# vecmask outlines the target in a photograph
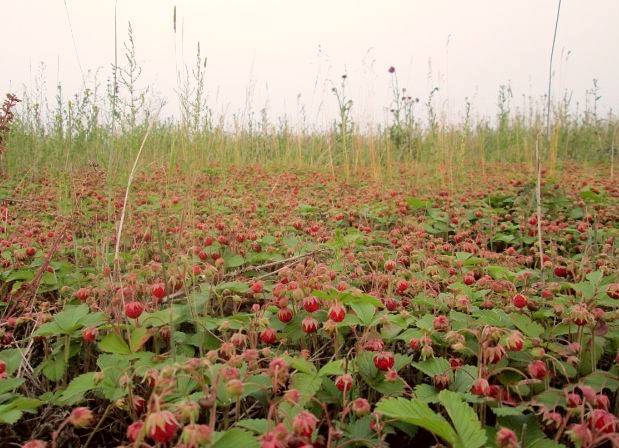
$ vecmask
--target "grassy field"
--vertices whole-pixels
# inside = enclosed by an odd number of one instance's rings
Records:
[[[526,107],[515,108],[508,86],[499,90],[497,116],[485,120],[465,115],[461,123],[448,122],[433,101],[434,89],[424,101],[408,97],[397,86],[397,72],[389,70],[393,97],[389,122],[364,131],[354,122],[353,103],[344,95],[345,77],[332,93],[340,111],[327,130],[260,121],[232,127],[226,117],[214,117],[205,102],[203,66],[199,54],[195,69],[179,93],[181,112],[177,120],[162,119],[157,112],[161,100],[136,87],[139,71],[130,61],[120,69],[118,89],[91,86],[67,100],[60,87],[52,105],[41,92],[25,91],[4,131],[0,195],[0,446],[47,447],[158,446],[232,448],[450,446],[458,448],[509,447],[617,446],[619,307],[619,188],[614,171],[618,122],[614,115],[599,116],[595,88],[590,102],[576,113],[567,98],[553,105],[548,129],[543,98],[525,100]]]

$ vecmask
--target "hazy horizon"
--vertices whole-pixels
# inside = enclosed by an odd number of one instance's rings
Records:
[[[243,1],[171,1],[120,0],[117,7],[118,15],[119,63],[123,63],[122,44],[127,37],[128,21],[133,25],[138,61],[143,65],[142,85],[168,100],[164,115],[178,115],[177,72],[193,64],[197,42],[208,59],[205,73],[208,104],[216,114],[247,113],[249,103],[255,116],[265,107],[272,121],[284,115],[296,120],[303,105],[310,125],[320,126],[333,120],[337,105],[329,89],[346,73],[355,118],[362,122],[384,123],[392,97],[388,67],[396,66],[400,86],[423,103],[434,86],[440,87],[435,103],[438,113],[457,121],[468,97],[475,115],[490,116],[496,114],[499,85],[510,83],[513,93],[513,107],[521,107],[524,94],[539,98],[546,93],[549,58],[557,1],[490,2],[481,0],[459,3],[444,1],[388,1],[380,3],[348,0],[339,2]],[[40,63],[44,64],[47,95],[52,98],[59,81],[67,95],[79,90],[83,84],[81,66],[89,84],[94,70],[103,89],[114,59],[114,1],[101,2],[89,1],[60,1],[25,0],[6,4],[5,34],[12,38],[0,56],[3,73],[1,91],[20,91],[33,87]],[[619,3],[611,0],[599,0],[591,3],[563,1],[555,53],[553,97],[556,101],[566,90],[573,93],[573,108],[578,100],[582,110],[586,92],[598,79],[603,113],[619,103],[619,61],[611,55],[619,39]],[[177,31],[173,30],[173,6],[177,7]],[[74,45],[68,19],[72,26]]]

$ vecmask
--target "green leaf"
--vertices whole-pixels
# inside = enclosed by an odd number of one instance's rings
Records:
[[[242,419],[237,422],[236,426],[246,429],[259,435],[265,434],[268,430],[269,424],[270,424],[269,420],[265,419]]]
[[[147,328],[143,326],[134,328],[131,332],[130,341],[129,347],[131,352],[135,352],[139,351],[142,346],[147,342],[151,335],[148,332]]]
[[[9,375],[13,373],[18,368],[22,361],[21,349],[7,349],[0,352],[0,359],[6,363],[6,371]]]
[[[452,421],[457,433],[458,439],[454,444],[454,448],[478,448],[482,446],[486,443],[487,438],[476,413],[469,405],[462,400],[459,394],[448,390],[444,390],[439,393],[439,400],[446,410]]]
[[[14,424],[21,418],[24,412],[34,413],[38,407],[42,404],[41,400],[19,396],[7,403],[0,405],[0,424]]]
[[[105,352],[116,354],[127,355],[131,353],[131,351],[124,339],[115,333],[108,333],[99,343],[99,349]]]
[[[363,325],[367,326],[371,325],[374,316],[377,308],[373,305],[366,303],[351,303],[350,306],[354,311],[356,315],[362,323]]]
[[[211,448],[259,448],[258,440],[248,432],[242,429],[234,428],[223,432],[216,432],[214,436],[214,442]]]
[[[343,358],[338,360],[330,361],[322,367],[318,373],[319,377],[320,376],[341,375],[345,373],[344,366],[344,362]]]
[[[511,320],[518,329],[524,334],[529,337],[534,338],[538,338],[544,333],[544,329],[541,325],[536,322],[532,321],[529,317],[523,314],[517,313],[511,313],[509,316]]]
[[[403,398],[388,398],[380,401],[376,406],[376,410],[389,418],[395,419],[421,427],[440,437],[453,446],[458,439],[457,435],[453,428],[445,418],[431,410],[427,404],[417,399],[407,400]]]
[[[97,373],[95,372],[89,372],[75,377],[64,391],[60,395],[58,404],[63,405],[72,405],[76,404],[82,400],[84,393],[88,392],[96,387],[95,380]]]
[[[248,284],[244,282],[236,281],[231,282],[225,282],[217,285],[215,289],[218,291],[228,290],[234,293],[240,294],[244,294],[248,292],[250,288]]]
[[[440,358],[430,358],[426,360],[417,362],[410,363],[416,368],[428,376],[433,377],[437,375],[443,374],[447,372],[451,369],[451,365],[447,359],[438,357]]]
[[[58,355],[49,358],[44,361],[41,366],[43,374],[50,380],[55,382],[59,381],[64,377],[67,367],[62,354],[56,354]]]
[[[26,379],[20,378],[9,378],[0,380],[0,396],[8,392],[12,392],[24,383]]]
[[[230,269],[242,266],[245,262],[245,260],[242,256],[238,255],[231,255],[229,256],[224,256],[225,263],[225,267],[229,269]]]
[[[72,305],[68,305],[64,307],[63,311],[55,315],[54,320],[58,326],[65,334],[69,334],[81,327],[79,321],[89,313],[89,307],[85,304],[81,304],[76,306]]]
[[[317,371],[316,367],[310,362],[302,358],[298,357],[292,357],[288,356],[284,358],[289,362],[292,367],[300,372],[311,374],[315,375]]]
[[[414,210],[427,209],[431,207],[432,207],[432,201],[415,197],[410,197],[406,198],[406,203],[409,209]]]
[[[300,405],[304,405],[306,403],[317,393],[321,386],[322,382],[322,377],[315,375],[303,373],[296,373],[292,378],[292,387],[298,390],[301,394],[301,399],[299,402]]]

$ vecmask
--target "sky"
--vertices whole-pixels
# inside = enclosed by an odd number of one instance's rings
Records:
[[[0,52],[0,92],[32,88],[39,73],[43,72],[48,94],[52,97],[56,83],[61,81],[65,92],[75,92],[92,82],[95,71],[99,82],[104,86],[114,60],[114,11],[116,6],[120,57],[122,62],[122,42],[126,40],[129,21],[133,27],[138,61],[143,67],[141,85],[167,100],[165,115],[178,115],[178,73],[194,61],[197,42],[206,60],[206,87],[209,107],[217,114],[247,116],[251,110],[257,117],[264,108],[273,122],[283,116],[320,126],[332,121],[338,109],[331,88],[340,85],[341,75],[346,73],[347,94],[353,101],[352,113],[360,123],[382,123],[388,116],[392,98],[390,66],[395,66],[399,87],[424,102],[433,86],[439,87],[435,106],[442,116],[455,122],[461,119],[467,97],[476,116],[496,115],[499,85],[510,84],[514,107],[523,105],[524,96],[542,96],[548,85],[548,64],[558,0],[401,0],[117,0],[5,0],[3,6],[3,48]],[[560,98],[566,90],[573,94],[572,106],[584,104],[587,91],[597,78],[602,112],[619,104],[619,59],[616,52],[619,41],[619,0],[565,0],[561,7],[554,63],[553,98]],[[177,9],[177,28],[173,29],[173,9]]]

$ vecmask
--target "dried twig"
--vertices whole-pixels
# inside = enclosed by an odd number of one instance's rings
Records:
[[[323,248],[282,260],[271,262],[261,265],[255,266],[251,266],[225,274],[223,277],[224,280],[234,278],[246,272],[253,271],[259,271],[283,264],[283,266],[273,271],[268,272],[260,276],[254,277],[254,280],[259,280],[275,274],[278,272],[299,262],[300,260],[325,251]],[[185,291],[181,290],[166,296],[162,299],[162,302],[173,300],[185,296]],[[195,286],[202,284],[203,283],[199,283]]]

